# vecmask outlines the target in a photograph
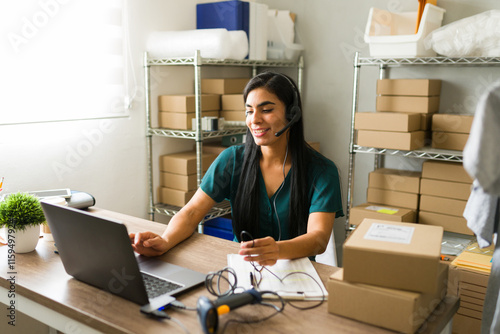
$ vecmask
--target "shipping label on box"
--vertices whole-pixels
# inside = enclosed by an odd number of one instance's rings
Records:
[[[195,151],[190,151],[186,152],[183,152],[165,155],[160,156],[160,171],[178,174],[186,175],[197,174],[197,157]],[[216,154],[206,153],[202,153],[202,171],[206,171],[215,159],[217,156]]]
[[[176,112],[188,113],[196,111],[196,100],[194,94],[190,94],[186,95],[160,95],[158,98],[158,107],[159,111]],[[220,95],[214,94],[203,94],[200,96],[201,100],[201,111],[219,111],[221,104],[220,100]]]
[[[350,224],[354,225],[358,225],[366,218],[390,221],[408,222],[415,223],[416,221],[416,211],[414,210],[392,206],[391,207],[368,203],[365,203],[351,208],[349,214],[349,220]]]
[[[420,195],[420,210],[425,211],[450,215],[455,216],[462,217],[464,212],[467,201],[434,196],[426,195]]]
[[[418,213],[418,222],[421,224],[431,225],[438,226],[442,226],[445,231],[462,234],[473,235],[473,233],[467,226],[467,220],[463,217],[454,216],[446,214],[430,212],[423,211],[421,207]]]
[[[422,178],[436,179],[459,182],[468,183],[472,183],[472,179],[466,171],[461,163],[453,162],[439,161],[427,160],[423,162],[422,169]]]
[[[472,115],[467,115],[445,114],[434,114],[432,118],[432,130],[435,131],[445,132],[460,133],[469,134],[472,124],[474,116]]]
[[[356,283],[362,283],[385,287],[419,292],[436,293],[439,262],[443,232],[443,227],[416,224],[365,219],[352,233],[343,245],[343,252],[344,280]]]
[[[338,269],[328,280],[327,287],[329,296],[328,301],[328,312],[378,326],[404,333],[414,333],[428,317],[446,294],[446,287],[448,267],[446,264],[440,264],[438,275],[434,278],[437,286],[436,292],[429,294],[407,291],[349,282],[344,279],[343,269]]]
[[[213,79],[201,79],[201,92],[209,94],[221,94],[219,95],[228,94],[242,94],[243,90],[250,79],[248,78],[217,78]]]
[[[418,209],[419,199],[419,194],[402,192],[376,188],[368,187],[367,192],[367,202],[385,205],[401,207],[416,210]]]
[[[415,150],[423,147],[425,143],[425,131],[399,132],[381,131],[363,130],[357,130],[357,144],[361,146],[399,150]]]
[[[441,91],[441,80],[437,79],[379,79],[377,82],[377,95],[392,95],[415,96],[436,96],[440,95]]]
[[[432,147],[435,148],[442,149],[463,151],[469,137],[469,134],[457,133],[446,132],[438,131],[432,131]]]
[[[471,191],[471,184],[458,182],[449,181],[432,179],[422,178],[420,185],[420,193],[422,194],[435,196],[462,200],[466,200],[470,197]]]
[[[405,96],[393,96],[379,95],[376,99],[376,111],[397,112],[422,113],[435,113],[439,111],[440,96],[425,97]]]
[[[194,113],[163,112],[159,112],[159,127],[164,128],[176,129],[185,130],[192,130],[192,120],[196,118],[196,114]],[[219,111],[203,111],[201,114],[202,117],[219,117]]]
[[[235,111],[242,111],[244,114],[245,108],[243,94],[231,94],[227,95],[222,95],[221,98],[221,106],[222,110]]]
[[[381,112],[357,112],[355,115],[355,129],[387,131],[406,132],[420,130],[420,114],[414,113]]]
[[[421,172],[393,169],[385,168],[381,168],[369,173],[369,187],[383,189],[405,192],[414,193],[419,193]]]

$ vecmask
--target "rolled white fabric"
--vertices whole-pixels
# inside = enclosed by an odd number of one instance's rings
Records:
[[[244,31],[240,31],[229,32],[225,29],[205,29],[174,31],[157,31],[153,32],[149,35],[146,47],[150,57],[157,58],[193,57],[196,50],[200,50],[201,56],[205,58],[215,58],[226,59],[230,58],[237,59],[243,59],[248,53],[248,40]],[[246,48],[245,55],[242,49]]]

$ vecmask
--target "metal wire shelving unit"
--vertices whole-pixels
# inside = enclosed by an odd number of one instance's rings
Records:
[[[280,60],[245,60],[224,59],[202,58],[199,49],[193,57],[171,58],[157,58],[149,57],[147,51],[144,55],[145,95],[146,125],[149,192],[149,216],[152,221],[156,213],[168,216],[173,216],[179,211],[179,207],[154,202],[152,162],[153,158],[153,145],[152,140],[153,136],[188,139],[195,140],[196,144],[197,164],[197,185],[201,185],[202,175],[202,144],[205,139],[222,137],[227,135],[246,134],[246,126],[230,126],[218,131],[202,131],[201,122],[201,68],[208,66],[218,66],[251,67],[252,77],[257,74],[259,68],[291,68],[297,70],[297,83],[299,90],[302,90],[302,85],[304,62],[301,56],[298,61]],[[181,130],[162,128],[152,128],[151,123],[151,77],[150,72],[151,66],[192,66],[194,70],[195,92],[195,100],[196,130]],[[225,201],[213,207],[209,213],[205,216],[204,221],[229,214],[231,210],[229,202]],[[199,227],[199,232],[203,233],[203,221]]]
[[[375,154],[374,162],[375,168],[380,168],[383,156],[395,156],[408,158],[427,159],[447,161],[462,162],[463,156],[461,151],[444,150],[427,147],[411,151],[395,150],[383,148],[366,147],[360,146],[355,144],[355,139],[354,120],[355,114],[358,110],[360,74],[361,67],[366,66],[379,66],[379,78],[382,79],[387,77],[386,69],[392,67],[415,66],[455,66],[459,67],[464,66],[500,66],[500,57],[460,57],[452,58],[448,57],[380,58],[361,57],[357,51],[354,57],[354,73],[352,103],[350,136],[349,155],[348,185],[347,204],[345,228],[347,236],[355,227],[349,223],[349,215],[353,202],[352,195],[354,191],[355,161],[355,157],[356,153]]]

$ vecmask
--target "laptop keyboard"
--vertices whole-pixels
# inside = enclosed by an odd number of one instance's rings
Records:
[[[153,276],[143,272],[141,272],[147,293],[149,298],[151,299],[182,287],[182,285]]]

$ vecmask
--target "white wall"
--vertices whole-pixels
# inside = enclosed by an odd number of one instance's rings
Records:
[[[4,192],[65,187],[89,192],[95,196],[100,207],[146,218],[148,201],[142,57],[148,32],[152,30],[182,30],[195,28],[195,3],[212,1],[128,0],[132,59],[137,81],[138,94],[128,118],[20,125],[0,126],[0,175],[5,177]],[[354,51],[360,51],[363,56],[369,55],[362,37],[370,6],[398,11],[409,11],[415,8],[417,0],[368,0],[346,1],[324,0],[263,0],[270,8],[289,9],[297,14],[296,39],[305,46],[305,69],[303,97],[306,139],[320,142],[322,152],[340,167],[345,203],[347,187],[349,129],[352,94],[352,59]],[[469,68],[452,73],[444,85],[441,110],[462,111],[470,113],[480,91],[469,88],[480,87],[498,77],[498,72],[484,71]],[[445,23],[500,6],[496,0],[439,0],[439,6],[446,8]],[[363,69],[361,91],[361,109],[369,110],[374,108],[374,81],[377,77],[376,68]],[[358,157],[357,162],[358,174],[355,204],[363,203],[366,186],[366,172],[372,168],[372,157]],[[406,70],[394,72],[394,76],[421,77],[450,75],[445,68]],[[164,139],[160,142],[159,153],[164,154],[193,144],[183,140]],[[172,78],[189,83],[191,72],[187,71],[176,78],[171,71],[157,79],[165,85],[172,85]],[[344,219],[338,219],[335,228],[339,246],[343,239]],[[410,163],[410,168],[419,168],[418,163]],[[40,106],[41,113],[51,106]],[[407,162],[394,162],[400,165]],[[0,113],[9,112],[3,109]]]

